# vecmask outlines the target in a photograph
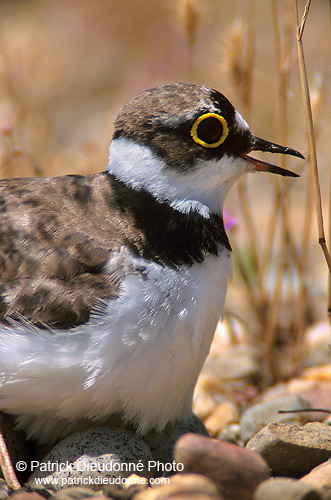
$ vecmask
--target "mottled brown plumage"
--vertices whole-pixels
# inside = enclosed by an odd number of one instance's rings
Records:
[[[118,288],[118,277],[112,273],[101,272],[111,253],[123,244],[124,238],[135,239],[135,232],[130,221],[122,218],[118,210],[114,209],[112,202],[112,187],[107,173],[85,176],[65,176],[46,179],[10,179],[0,181],[0,317],[2,321],[19,313],[34,323],[43,323],[59,327],[69,327],[86,321],[97,299],[108,299],[117,296]]]

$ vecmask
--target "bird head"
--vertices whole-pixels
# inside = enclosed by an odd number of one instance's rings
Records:
[[[115,128],[109,156],[109,171],[134,187],[147,189],[160,199],[174,203],[174,200],[196,200],[215,210],[221,210],[226,194],[234,182],[243,174],[247,172],[261,171],[295,177],[296,173],[252,157],[249,153],[256,151],[284,154],[304,158],[298,151],[264,140],[253,135],[247,123],[226,97],[219,92],[208,87],[185,83],[177,83],[158,87],[145,91],[124,105],[115,122]]]

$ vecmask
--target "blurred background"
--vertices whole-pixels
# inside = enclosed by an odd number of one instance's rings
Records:
[[[113,120],[124,102],[147,88],[174,81],[190,81],[210,86],[224,93],[244,116],[257,136],[298,149],[307,157],[308,153],[296,49],[294,1],[290,0],[162,0],[94,0],[58,0],[53,2],[41,0],[0,0],[0,177],[45,176],[103,171],[106,167],[108,146],[111,138]],[[300,179],[286,179],[266,174],[253,175],[239,183],[229,196],[226,205],[229,234],[235,257],[234,276],[229,288],[225,320],[220,332],[230,344],[252,344],[262,352],[265,384],[288,378],[305,367],[307,353],[306,332],[314,323],[327,320],[328,271],[318,243],[311,178],[308,162],[291,158],[277,158],[264,155],[266,161],[277,162],[301,174]],[[329,163],[331,144],[329,139],[330,107],[330,3],[326,0],[315,0],[311,6],[304,35],[304,45],[313,107],[326,230],[329,224],[330,172]],[[299,1],[300,16],[305,2]]]

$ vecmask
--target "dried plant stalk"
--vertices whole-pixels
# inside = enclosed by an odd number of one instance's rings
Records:
[[[328,317],[330,325],[331,325],[331,275],[329,275],[328,286],[328,298],[327,307]],[[329,202],[329,248],[331,245],[331,176],[330,178],[330,183]]]
[[[321,247],[325,257],[328,267],[330,275],[331,273],[331,257],[326,242],[324,229],[322,205],[319,178],[313,121],[308,81],[303,46],[302,39],[306,22],[309,12],[311,0],[307,1],[301,21],[299,19],[298,4],[297,0],[294,0],[295,4],[297,29],[296,34],[300,77],[302,92],[307,132],[311,167],[313,180],[315,203],[319,241]]]
[[[194,48],[197,41],[197,33],[201,18],[201,9],[200,0],[181,0],[179,3],[179,12],[183,26],[185,35],[188,43],[189,57],[189,75],[191,80],[193,80],[194,66],[193,62],[194,56]]]
[[[0,425],[0,467],[7,485],[14,490],[17,490],[21,488],[21,486],[17,478],[11,462],[10,456],[7,447],[2,431],[1,424]]]

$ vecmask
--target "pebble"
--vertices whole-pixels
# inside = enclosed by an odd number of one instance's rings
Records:
[[[40,484],[32,483],[27,485],[26,490],[30,492],[34,492],[37,493],[45,499],[47,500],[53,496],[57,490],[56,489],[53,485],[47,485],[47,488]]]
[[[260,397],[265,401],[269,401],[278,399],[284,396],[298,396],[309,403],[308,407],[330,409],[331,377],[331,364],[321,366],[308,368],[302,372],[301,376],[293,378],[286,383],[281,383],[267,389]],[[325,417],[325,413],[311,411],[301,415],[302,417],[306,416],[306,421],[322,421]]]
[[[312,367],[308,368],[303,372],[302,377],[303,378],[308,380],[317,381],[331,382],[331,375],[330,354],[329,356],[329,360],[328,364],[315,367]]]
[[[203,370],[203,376],[202,380],[205,382],[208,377],[212,383],[214,379],[220,387],[225,381],[244,380],[249,383],[257,384],[262,380],[263,362],[263,357],[261,351],[256,347],[249,345],[240,345],[230,346],[218,353],[209,356],[206,361]]]
[[[32,482],[37,478],[42,479],[45,486],[50,482],[57,489],[67,488],[69,486],[86,486],[96,489],[102,488],[104,484],[111,484],[117,479],[120,484],[122,478],[128,477],[133,473],[146,477],[151,477],[148,465],[148,461],[153,461],[153,457],[149,448],[143,441],[132,433],[123,429],[94,428],[82,432],[78,432],[60,441],[41,462],[39,468],[35,470],[28,481]],[[56,471],[50,471],[47,462],[58,465]],[[141,464],[137,469],[137,463]]]
[[[312,485],[302,483],[298,480],[286,478],[272,478],[260,484],[254,494],[254,500],[322,500],[321,493]]]
[[[53,499],[60,500],[75,500],[81,498],[87,498],[90,500],[93,498],[98,498],[103,497],[102,493],[93,491],[91,488],[84,488],[78,486],[70,488],[64,488],[54,494]]]
[[[330,362],[330,351],[329,347],[330,339],[330,325],[329,321],[323,321],[313,324],[308,327],[305,332],[305,342],[307,347],[306,352],[305,362],[306,366],[313,366],[327,364]]]
[[[168,424],[165,429],[161,432],[152,431],[142,438],[151,451],[155,461],[159,461],[165,464],[173,462],[174,445],[181,435],[188,433],[193,433],[207,436],[209,435],[207,429],[198,417],[193,412],[185,422],[177,422],[174,424]]]
[[[38,494],[37,493],[21,491],[19,491],[10,496],[11,500],[44,500],[44,498]]]
[[[119,500],[130,500],[136,498],[137,494],[141,491],[147,491],[147,484],[143,485],[138,485],[126,487],[126,485],[111,485],[104,487],[103,492],[107,499],[109,500],[109,498]]]
[[[65,488],[55,493],[51,500],[70,500],[87,499],[91,500],[98,497],[98,500],[104,500],[104,497],[101,492],[96,492],[89,488],[77,487],[73,487],[69,488]]]
[[[239,445],[243,448],[244,444],[240,439],[240,428],[239,424],[231,424],[226,426],[225,426],[217,436],[216,436],[219,440],[231,442],[235,444]]]
[[[164,484],[160,486],[143,491],[134,497],[134,500],[186,500],[190,499],[199,500],[223,500],[223,499],[214,483],[206,477],[199,474],[178,474],[171,477],[168,484]]]
[[[302,426],[294,423],[270,423],[262,429],[247,443],[246,447],[249,449],[259,453],[266,461],[272,470],[274,476],[287,476],[296,478],[308,473],[312,469],[326,460],[331,457],[331,427],[325,424],[318,422],[312,422]]]
[[[257,404],[247,409],[243,414],[240,420],[240,437],[243,442],[246,443],[262,428],[269,423],[274,422],[302,422],[302,418],[306,419],[306,415],[302,416],[300,412],[284,413],[279,413],[279,410],[298,410],[310,407],[308,403],[297,396],[284,396],[277,399]]]
[[[239,421],[239,411],[237,406],[232,402],[228,400],[225,400],[217,406],[217,407],[205,421],[204,423],[207,430],[212,437],[216,437],[226,426]]]
[[[192,434],[186,434],[180,438],[176,444],[174,456],[177,464],[183,464],[185,473],[195,473],[204,475],[216,484],[221,495],[227,500],[232,500],[237,498],[243,500],[251,500],[255,489],[259,484],[270,476],[269,467],[261,456],[250,450],[241,448],[231,443],[218,441],[218,440]]]
[[[301,478],[300,481],[301,482],[312,485],[318,487],[321,491],[323,500],[331,500],[331,458],[325,462],[311,470],[309,473]]]
[[[111,499],[112,500],[130,500],[134,498],[136,498],[136,494],[140,492],[139,491],[132,489],[131,491],[131,488],[127,489],[122,485],[111,485],[104,487],[103,491],[106,496],[107,500]]]
[[[194,393],[193,406],[194,412],[201,420],[205,420],[215,409],[217,406],[217,404],[214,397],[206,392],[203,386],[201,381],[199,380]]]

